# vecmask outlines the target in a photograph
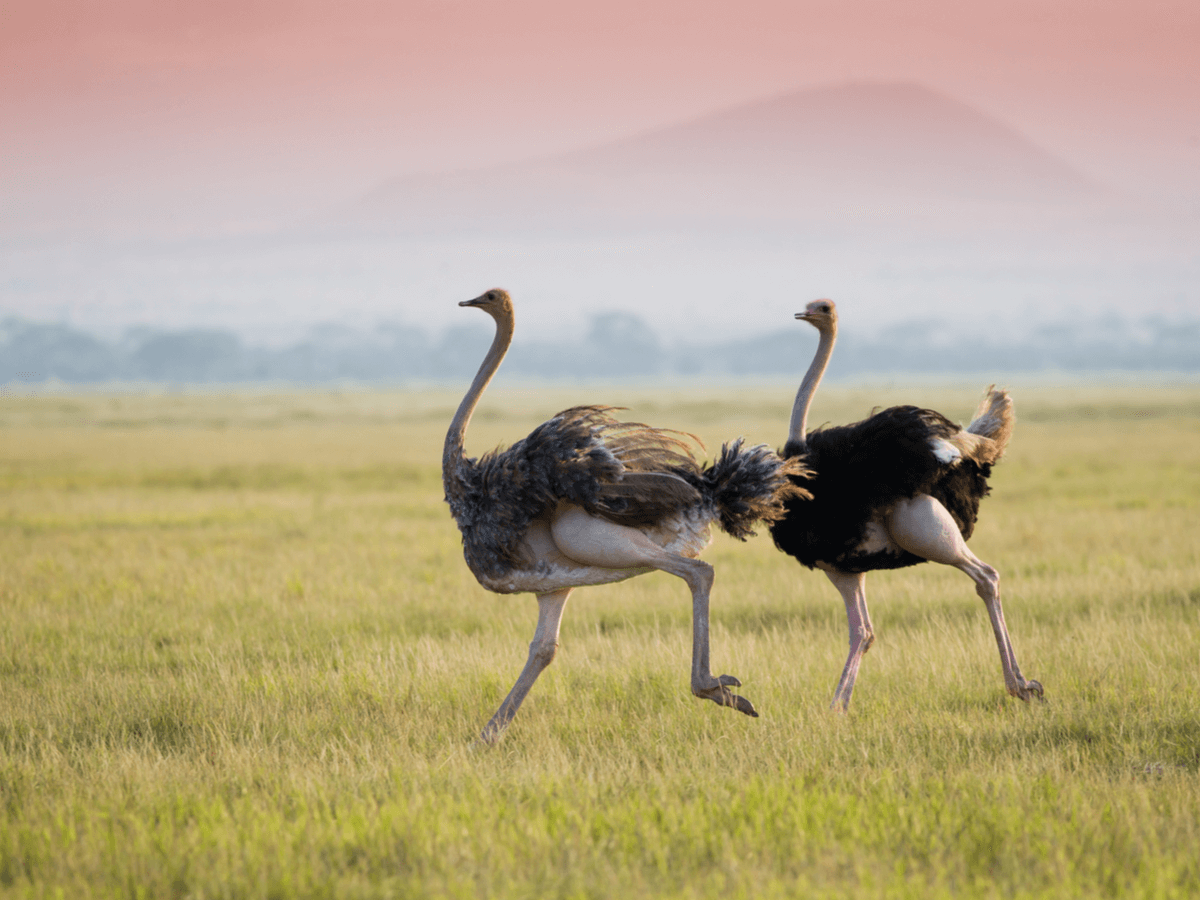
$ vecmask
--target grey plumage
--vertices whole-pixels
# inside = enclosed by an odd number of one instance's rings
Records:
[[[621,422],[611,415],[612,407],[578,406],[561,412],[508,448],[490,451],[479,459],[463,459],[445,481],[446,499],[463,535],[464,552],[470,568],[494,576],[511,567],[528,563],[519,556],[520,543],[530,523],[564,501],[623,524],[639,524],[655,520],[699,498],[697,491],[680,476],[683,471],[697,466],[686,445],[677,434],[634,423]]]
[[[786,515],[788,503],[811,499],[811,494],[791,479],[802,479],[812,474],[802,456],[782,460],[765,443],[743,450],[743,440],[739,438],[731,444],[724,445],[716,462],[704,471],[706,493],[717,510],[720,527],[729,534],[742,540],[754,535],[752,525],[757,522],[774,523]]]
[[[723,530],[741,539],[754,534],[751,526],[758,521],[774,521],[785,514],[784,501],[808,494],[789,479],[807,474],[800,460],[783,460],[765,444],[744,449],[742,439],[726,445],[715,463],[701,467],[691,449],[699,440],[685,433],[619,420],[612,415],[616,407],[578,406],[561,412],[506,449],[496,449],[477,459],[461,459],[444,481],[446,499],[463,535],[464,554],[470,569],[494,578],[512,567],[530,564],[520,554],[522,539],[531,522],[563,502],[579,506],[592,514],[626,526],[646,526],[693,509],[717,520]]]
[[[765,444],[745,449],[741,440],[725,446],[716,462],[701,466],[695,454],[700,442],[689,434],[618,420],[609,406],[580,406],[562,411],[510,447],[470,459],[464,453],[465,433],[475,407],[511,344],[514,325],[511,297],[497,288],[461,305],[479,308],[496,320],[496,335],[447,432],[443,458],[444,495],[462,534],[465,560],[478,582],[498,593],[532,592],[538,597],[538,623],[525,668],[481,736],[489,744],[499,738],[542,671],[555,657],[561,618],[568,598],[575,587],[611,583],[656,570],[675,575],[687,584],[692,600],[692,647],[691,688],[693,695],[756,717],[752,702],[732,691],[741,681],[730,675],[713,676],[709,658],[709,606],[713,568],[698,558],[711,539],[711,523],[744,540],[756,521],[782,517],[787,500],[807,494],[792,481],[810,474],[800,460],[783,460]]]

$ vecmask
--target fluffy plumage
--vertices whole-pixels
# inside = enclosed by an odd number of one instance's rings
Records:
[[[716,462],[706,468],[700,479],[702,492],[716,510],[720,527],[727,533],[742,540],[754,535],[752,527],[758,521],[773,523],[786,515],[788,504],[805,502],[811,495],[802,482],[813,474],[802,458],[788,458],[781,460],[765,443],[744,450],[743,442],[741,437],[731,444],[724,445]]]
[[[938,412],[907,405],[882,410],[859,422],[847,425],[820,428],[807,435],[806,444],[788,443],[782,451],[785,457],[802,457],[813,474],[796,478],[796,484],[811,493],[811,500],[788,499],[786,516],[771,523],[770,530],[777,547],[810,568],[822,561],[848,573],[914,565],[926,560],[898,548],[872,549],[867,527],[899,501],[927,493],[940,501],[952,515],[965,540],[971,538],[982,497],[987,494],[991,464],[964,454],[946,463],[936,451],[940,441],[951,444],[963,430]]]
[[[490,451],[478,460],[466,459],[445,483],[446,499],[463,536],[464,555],[470,568],[491,577],[531,562],[521,555],[522,541],[530,523],[564,501],[613,522],[634,527],[651,525],[670,516],[696,511],[716,520],[724,531],[743,540],[752,534],[755,521],[772,521],[785,515],[784,500],[808,495],[803,485],[790,479],[802,478],[808,471],[800,460],[784,461],[765,444],[745,449],[742,438],[723,446],[716,463],[701,467],[689,444],[698,440],[685,433],[615,419],[615,407],[581,406],[562,411],[509,448]]]
[[[680,434],[635,423],[621,422],[611,415],[613,407],[581,406],[564,410],[506,449],[494,449],[479,459],[464,459],[455,467],[454,477],[445,479],[446,499],[463,535],[464,552],[470,569],[494,576],[507,569],[529,563],[520,555],[520,546],[530,523],[564,501],[624,525],[647,524],[700,501],[700,494],[686,478],[699,475],[699,467]]]
[[[741,683],[731,675],[713,676],[709,662],[708,611],[713,569],[697,557],[710,540],[712,522],[743,540],[756,522],[784,516],[786,500],[805,492],[790,479],[808,474],[800,460],[784,460],[765,445],[746,448],[740,440],[725,446],[713,465],[700,465],[693,451],[700,444],[692,435],[618,420],[609,406],[581,406],[562,411],[510,447],[473,459],[464,454],[465,433],[474,409],[511,343],[514,323],[512,300],[505,291],[494,289],[462,305],[480,308],[496,321],[497,333],[447,432],[443,456],[444,495],[461,530],[466,563],[482,586],[500,593],[534,592],[538,597],[539,619],[526,667],[482,735],[486,742],[497,740],[541,672],[554,657],[561,617],[568,597],[575,587],[615,582],[657,569],[678,576],[692,593],[693,645],[691,688],[694,695],[757,716],[752,703],[730,690]]]
[[[833,700],[834,707],[848,708],[862,658],[875,640],[866,601],[865,572],[932,561],[954,566],[971,577],[989,612],[1008,691],[1023,700],[1042,696],[1042,685],[1021,677],[1004,620],[996,570],[977,558],[965,544],[974,529],[981,499],[987,495],[991,467],[1003,454],[1014,424],[1013,405],[1008,393],[990,386],[969,427],[962,429],[937,412],[912,406],[890,407],[852,425],[807,430],[807,418],[813,397],[831,357],[837,333],[837,310],[830,300],[818,300],[796,316],[817,328],[820,337],[816,353],[797,393],[783,455],[803,459],[812,470],[795,481],[811,493],[811,501],[786,500],[787,514],[770,525],[775,545],[808,567],[822,569],[838,590],[846,607],[851,648]]]

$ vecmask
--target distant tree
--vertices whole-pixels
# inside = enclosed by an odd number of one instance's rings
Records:
[[[381,377],[404,380],[428,377],[430,364],[430,343],[425,333],[418,329],[393,323],[384,323],[379,326],[378,330],[385,343],[383,350],[387,357],[387,362]]]
[[[58,380],[81,383],[121,379],[204,383],[281,380],[312,384],[345,379],[378,383],[469,379],[491,340],[486,329],[462,325],[448,329],[435,340],[409,326],[387,322],[369,331],[333,323],[317,326],[304,340],[282,348],[248,347],[232,332],[220,329],[161,330],[133,327],[117,342],[108,342],[68,326],[9,318],[0,322],[0,382]],[[1044,324],[1018,339],[983,335],[964,340],[941,322],[906,322],[866,335],[847,335],[828,375],[937,373],[1005,375],[1009,373],[1056,371],[1149,371],[1200,372],[1200,320],[1153,319],[1133,323],[1125,321]],[[760,376],[795,375],[809,349],[794,330],[779,330],[750,337],[675,344],[668,349],[645,320],[629,312],[608,312],[594,316],[585,335],[517,342],[504,370],[512,377],[550,379],[645,378],[657,375]]]
[[[655,374],[665,369],[664,351],[655,332],[638,316],[624,312],[610,312],[593,317],[587,337],[583,359],[587,360],[589,373],[609,377]]]
[[[471,378],[477,369],[479,360],[485,353],[491,342],[491,335],[486,327],[468,326],[456,326],[445,330],[441,339],[432,349],[429,358],[428,373],[432,378],[454,379]]]
[[[122,370],[121,360],[114,348],[92,336],[65,325],[37,323],[9,318],[0,327],[0,382],[13,380],[34,381],[57,379],[70,382],[97,381],[120,377]]]
[[[160,333],[146,338],[130,356],[132,373],[147,380],[185,382],[235,381],[245,377],[242,343],[233,333],[221,330],[194,330]]]

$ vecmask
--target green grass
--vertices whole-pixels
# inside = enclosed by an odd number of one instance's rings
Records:
[[[755,721],[689,696],[690,606],[684,585],[661,573],[575,593],[568,606],[560,650],[498,747],[480,751],[471,744],[520,671],[536,617],[531,597],[488,595],[471,578],[440,491],[440,442],[458,395],[441,391],[103,395],[0,399],[0,896],[88,897],[1191,897],[1200,891],[1200,390],[1193,387],[1030,389],[1016,390],[1019,421],[1010,453],[998,468],[971,547],[1001,571],[1008,623],[1024,675],[1044,682],[1048,702],[1029,706],[1007,698],[986,614],[965,575],[934,565],[871,575],[868,586],[878,642],[865,659],[849,716],[826,708],[847,650],[843,606],[828,581],[776,553],[765,533],[745,545],[719,535],[706,557],[716,568],[712,641],[714,671],[736,673],[763,716]],[[793,388],[763,385],[690,392],[619,387],[490,393],[467,441],[471,453],[517,439],[556,409],[577,402],[617,402],[641,420],[697,432],[711,449],[737,435],[780,443]],[[822,389],[812,421],[848,422],[878,404],[918,401],[965,421],[979,391],[924,387]]]

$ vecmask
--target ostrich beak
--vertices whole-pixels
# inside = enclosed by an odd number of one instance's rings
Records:
[[[459,302],[459,307],[468,307],[480,305],[484,298],[482,294],[481,296],[468,300]]]

